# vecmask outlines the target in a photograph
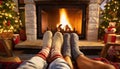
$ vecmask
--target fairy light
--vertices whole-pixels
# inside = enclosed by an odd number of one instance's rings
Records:
[[[119,9],[119,7],[116,8]]]
[[[106,16],[104,16],[104,19],[106,19]]]
[[[5,16],[8,16],[8,13],[5,13]]]
[[[107,5],[110,6],[110,4]]]
[[[15,23],[18,23],[18,20],[15,20]]]
[[[10,15],[9,13],[9,17],[12,17],[11,13]]]
[[[115,9],[112,10],[115,11]]]

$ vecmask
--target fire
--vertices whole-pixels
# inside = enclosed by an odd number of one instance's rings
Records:
[[[58,27],[64,30],[65,31],[69,31],[73,30],[69,22],[69,20],[67,16],[66,10],[63,8],[62,8],[58,11],[60,11],[60,24],[57,25],[57,29]]]

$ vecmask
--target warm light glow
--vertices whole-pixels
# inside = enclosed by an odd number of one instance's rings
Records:
[[[58,28],[59,25],[63,25],[60,27],[65,30],[63,31],[66,31],[65,29],[66,29],[67,24],[71,31],[72,30],[73,30],[69,22],[69,20],[67,16],[66,10],[63,8],[59,10],[60,12],[60,24],[57,25]]]

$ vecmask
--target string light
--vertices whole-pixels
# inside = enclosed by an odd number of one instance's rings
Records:
[[[6,18],[8,15],[6,12],[5,14]]]
[[[12,17],[11,13],[10,15],[9,13],[9,17]]]
[[[15,23],[18,23],[18,20],[15,20]]]
[[[116,8],[119,9],[119,7]]]
[[[107,5],[110,6],[110,4]]]
[[[113,9],[114,12],[116,9]]]
[[[105,19],[107,18],[105,17],[104,17]]]
[[[107,7],[107,9],[110,9],[110,7]]]

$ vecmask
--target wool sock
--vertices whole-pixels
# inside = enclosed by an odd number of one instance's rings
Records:
[[[50,57],[50,61],[52,61],[56,59],[57,58],[63,58],[61,53],[61,49],[63,42],[63,37],[62,33],[58,32],[56,32],[53,38],[52,47]]]
[[[71,36],[70,40],[71,44],[71,48],[72,56],[74,60],[78,58],[77,57],[80,55],[84,55],[83,54],[79,49],[78,42],[79,39],[77,34],[76,33],[72,33]]]
[[[52,32],[50,31],[46,31],[44,34],[43,39],[43,43],[42,50],[36,55],[44,59],[45,61],[48,56],[51,48],[52,40]]]
[[[62,53],[63,57],[68,56],[72,57],[71,56],[71,52],[70,39],[70,34],[69,33],[65,33],[63,39],[64,37],[64,40],[62,48]]]

